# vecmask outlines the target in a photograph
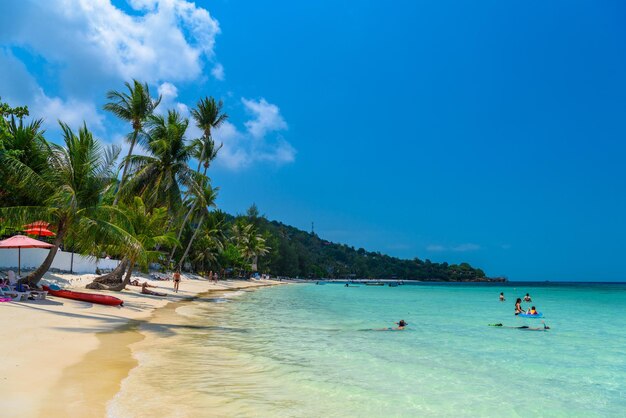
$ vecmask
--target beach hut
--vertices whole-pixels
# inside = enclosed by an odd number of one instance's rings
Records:
[[[21,273],[21,248],[50,248],[54,247],[54,245],[41,241],[22,235],[16,235],[0,242],[0,249],[18,249],[18,277]]]

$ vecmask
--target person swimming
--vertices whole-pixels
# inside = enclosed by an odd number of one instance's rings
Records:
[[[506,300],[505,299],[503,292],[501,292],[499,296],[499,300],[502,302]]]
[[[545,324],[546,323],[542,321],[543,325],[543,327],[530,327],[526,325],[520,326],[505,326],[501,323],[492,324],[488,324],[489,326],[496,327],[511,329],[529,330],[534,331],[546,331],[550,329],[550,327]]]
[[[525,313],[524,309],[521,306],[521,302],[522,302],[521,298],[517,298],[515,305],[515,315],[518,315],[522,313]]]
[[[530,296],[529,297],[529,293],[527,293],[524,298],[523,300],[526,302],[531,302],[532,300]]]
[[[395,331],[404,330],[405,328],[408,324],[405,320],[399,320],[401,321],[394,323],[399,326],[395,327],[391,327],[378,329],[373,329],[376,331]]]

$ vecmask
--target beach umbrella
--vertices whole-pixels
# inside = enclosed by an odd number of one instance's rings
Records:
[[[24,232],[30,235],[45,236],[54,236],[55,234],[54,232],[49,230],[50,223],[43,221],[38,221],[25,225],[24,226],[25,230]]]
[[[23,231],[25,232],[25,233],[30,235],[45,236],[53,236],[57,235],[53,232],[47,229],[43,228],[29,228]]]
[[[41,241],[22,235],[16,235],[5,240],[0,241],[0,249],[18,249],[18,275],[22,274],[21,273],[21,248],[50,248],[54,247],[54,245]]]
[[[27,229],[36,228],[41,228],[46,229],[48,228],[50,224],[48,222],[42,221],[37,221],[23,226]]]

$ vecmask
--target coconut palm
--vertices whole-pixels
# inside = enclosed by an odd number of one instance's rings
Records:
[[[209,207],[216,207],[215,202],[217,198],[218,188],[213,188],[207,178],[205,180],[199,183],[195,183],[193,186],[193,190],[195,197],[195,205],[197,208],[197,215],[199,219],[195,227],[196,228],[186,248],[186,249],[178,263],[178,269],[182,268],[184,261],[188,254],[194,241],[201,230],[203,223],[209,212]]]
[[[206,221],[203,225],[203,230],[195,241],[189,256],[190,259],[195,266],[201,265],[201,269],[195,269],[201,271],[206,271],[207,266],[214,266],[217,270],[219,257],[224,248],[223,243],[219,236],[219,229],[211,227]]]
[[[195,156],[198,160],[198,166],[197,171],[200,172],[200,165],[204,164],[204,171],[205,175],[211,161],[215,158],[221,146],[216,147],[211,135],[212,129],[216,129],[228,119],[228,115],[222,112],[223,103],[221,100],[217,102],[213,97],[206,97],[198,102],[195,108],[191,110],[191,114],[196,123],[197,127],[202,130],[203,136],[194,143],[197,152]]]
[[[169,219],[167,208],[159,207],[149,210],[140,197],[135,196],[130,202],[123,204],[120,210],[124,213],[127,220],[123,228],[130,238],[118,243],[111,243],[103,246],[106,252],[123,252],[128,260],[128,266],[124,280],[120,283],[107,287],[97,283],[92,283],[89,288],[104,288],[117,291],[122,290],[129,284],[133,269],[137,264],[146,270],[150,262],[161,260],[164,254],[156,249],[162,245],[173,245],[177,243],[171,233],[164,232]]]
[[[104,109],[111,112],[121,119],[132,124],[133,131],[127,137],[130,144],[129,152],[123,163],[123,170],[120,185],[113,204],[116,205],[119,199],[119,192],[125,184],[127,172],[129,164],[128,160],[132,154],[136,143],[141,133],[145,122],[159,104],[161,100],[161,95],[156,99],[152,99],[147,83],[141,84],[138,80],[133,80],[133,85],[127,82],[125,83],[128,93],[120,92],[112,90],[107,93],[107,98],[111,102],[104,104]]]
[[[19,225],[36,220],[45,220],[56,226],[56,236],[52,248],[42,264],[25,279],[31,284],[36,285],[49,268],[62,242],[66,235],[92,237],[97,235],[100,239],[115,242],[125,240],[125,235],[109,220],[115,218],[116,209],[103,204],[102,196],[112,184],[114,163],[119,154],[119,147],[102,147],[84,124],[77,135],[65,124],[60,122],[65,146],[45,143],[47,165],[36,170],[9,154],[2,158],[11,177],[19,189],[30,201],[29,205],[0,208],[0,215],[7,224]]]
[[[149,117],[146,124],[147,132],[147,140],[146,147],[151,155],[131,155],[128,159],[129,166],[133,173],[132,177],[127,183],[122,193],[131,196],[140,195],[145,203],[149,208],[164,206],[168,208],[171,215],[175,215],[182,205],[181,186],[188,186],[197,175],[187,166],[192,152],[185,142],[185,135],[189,120],[183,118],[176,110],[169,110],[167,116],[153,115]]]
[[[267,246],[265,238],[260,234],[258,234],[253,224],[241,220],[234,223],[231,230],[231,238],[241,255],[248,264],[251,264],[253,269],[255,269],[258,262],[258,257],[262,256],[267,254],[271,248]]]
[[[2,198],[4,205],[18,205],[27,204],[29,200],[22,197],[18,187],[17,181],[11,179],[14,178],[8,170],[8,165],[1,162],[6,158],[12,158],[26,165],[37,172],[44,168],[47,164],[47,145],[42,128],[43,119],[35,120],[27,124],[22,123],[24,119],[20,118],[18,123],[13,115],[9,120],[2,120],[5,128],[4,132],[1,136],[0,159],[0,185]]]

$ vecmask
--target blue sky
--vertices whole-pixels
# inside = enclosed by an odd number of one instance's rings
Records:
[[[50,137],[57,135],[53,122],[57,116],[75,125],[85,119],[104,141],[121,144],[127,128],[101,111],[105,92],[136,76],[164,95],[164,106],[187,112],[201,95],[222,98],[231,119],[217,135],[226,145],[210,175],[220,190],[219,206],[230,213],[242,213],[254,201],[266,216],[309,231],[314,221],[316,232],[326,239],[401,257],[472,263],[492,275],[505,275],[514,280],[626,280],[626,202],[625,139],[626,89],[626,7],[620,2],[528,1],[524,2],[320,1],[315,2],[227,0],[188,2],[183,0],[70,1],[63,4],[1,1],[0,5],[0,96],[14,104],[28,103],[35,114],[48,117]]]

